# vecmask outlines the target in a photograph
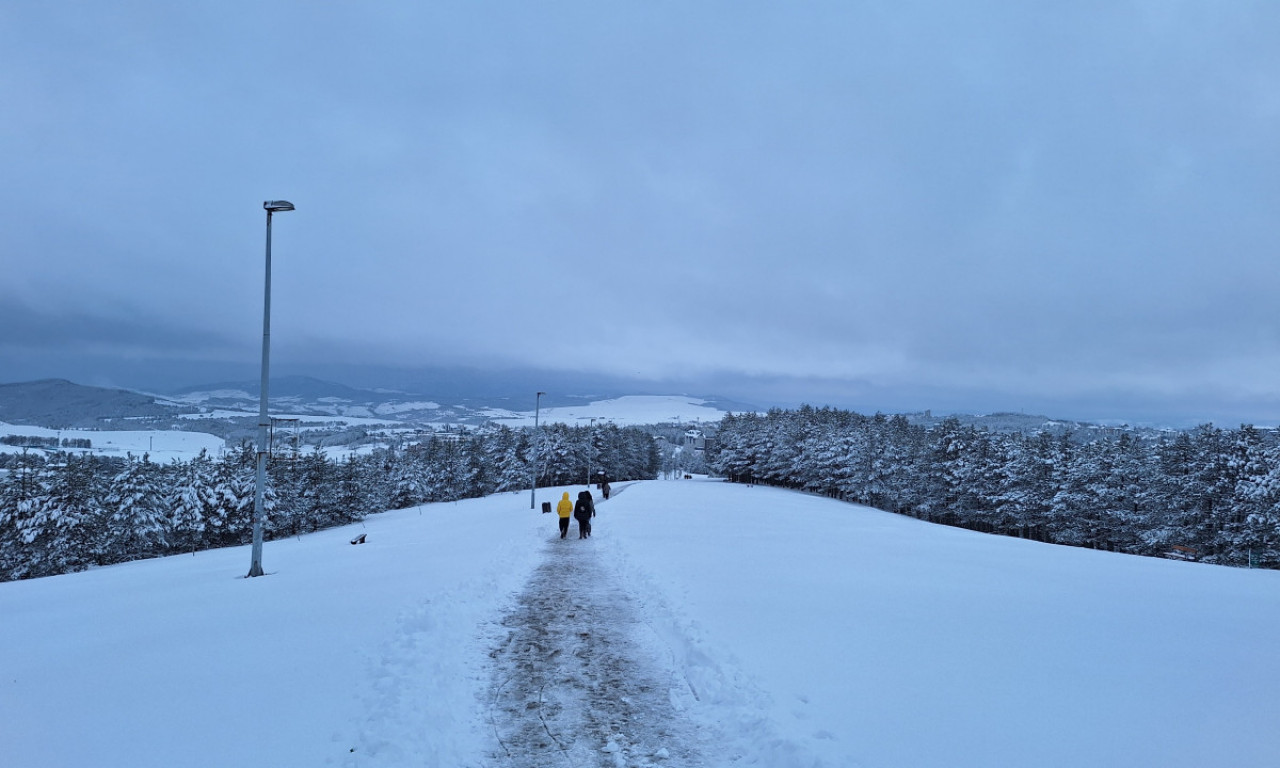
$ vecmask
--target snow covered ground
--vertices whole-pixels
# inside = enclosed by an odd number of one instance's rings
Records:
[[[16,425],[0,422],[0,435],[14,435],[66,439],[88,438],[91,442],[90,452],[108,456],[124,457],[130,454],[138,456],[149,453],[153,462],[164,464],[172,460],[188,461],[198,455],[201,449],[207,450],[211,456],[218,456],[225,444],[222,438],[207,433],[170,430],[109,431],[87,430],[57,430],[32,426]],[[14,453],[23,451],[20,446],[0,444],[0,452]]]
[[[678,395],[665,396],[627,396],[605,400],[594,401],[587,405],[543,408],[536,414],[542,424],[562,423],[572,426],[586,426],[593,417],[599,423],[613,423],[620,427],[627,426],[676,422],[682,423],[707,422],[719,422],[725,412],[706,404],[702,399]],[[490,409],[484,412],[490,419],[514,428],[534,425],[535,411],[521,412]]]
[[[987,536],[776,489],[680,480],[621,484],[599,510],[591,540],[558,539],[551,516],[531,511],[528,492],[373,515],[363,524],[265,545],[266,578],[247,580],[248,548],[206,552],[0,586],[0,764],[19,766],[651,766],[893,766],[1273,766],[1280,751],[1280,574],[1131,557]],[[560,494],[540,488],[538,502]]]
[[[275,419],[291,419],[306,423],[321,423],[329,425],[342,426],[398,427],[403,426],[403,422],[391,419],[360,415],[323,415],[299,413],[279,413],[274,411],[269,415]],[[212,409],[206,412],[187,414],[179,414],[174,418],[190,420],[213,419],[231,419],[258,418],[257,410]]]

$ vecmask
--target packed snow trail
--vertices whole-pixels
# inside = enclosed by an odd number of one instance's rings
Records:
[[[607,566],[594,539],[578,539],[575,525],[566,539],[555,538],[548,542],[545,562],[538,567],[502,624],[509,632],[490,654],[494,662],[489,711],[495,744],[490,756],[494,765],[515,768],[689,766],[703,765],[699,747],[704,735],[672,704],[672,688],[680,679],[668,660],[654,657],[654,645],[638,642],[641,633],[652,632],[614,571]]]

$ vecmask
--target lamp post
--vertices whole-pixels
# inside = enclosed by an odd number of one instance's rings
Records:
[[[591,486],[591,467],[594,451],[594,424],[597,417],[591,417],[589,421],[589,425],[587,445],[587,470],[586,484],[589,490]]]
[[[33,446],[22,445],[22,470],[20,482],[20,501],[25,502],[28,498],[28,449]]]
[[[271,274],[271,229],[273,213],[296,209],[292,203],[282,200],[264,201],[263,207],[266,211],[266,232],[263,333],[258,434],[256,457],[256,475],[251,566],[247,577],[263,576],[262,559],[264,500],[267,455],[269,451],[268,434],[270,423],[268,416],[268,394]]]
[[[536,482],[538,473],[539,451],[540,436],[539,425],[540,399],[545,392],[540,391],[536,393],[535,406],[535,430],[533,448],[533,457],[531,475],[531,510],[536,509]]]

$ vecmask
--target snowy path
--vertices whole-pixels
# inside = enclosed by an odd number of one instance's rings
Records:
[[[581,768],[592,766],[700,766],[699,745],[705,736],[672,704],[672,688],[682,679],[659,651],[653,633],[631,595],[623,588],[619,574],[607,563],[597,539],[578,540],[575,526],[568,539],[553,538],[546,546],[546,556],[501,624],[509,631],[491,655],[495,665],[490,693],[490,718],[496,744],[490,756],[494,765],[526,768],[559,765]]]

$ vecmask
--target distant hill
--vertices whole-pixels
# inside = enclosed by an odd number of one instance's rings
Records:
[[[505,424],[509,426],[530,426],[535,403],[533,393],[514,393],[523,382],[491,380],[484,387],[464,376],[455,380],[437,379],[392,389],[355,387],[306,376],[287,376],[271,379],[270,412],[273,417],[297,419],[301,429],[339,432],[365,439],[379,430],[467,425]],[[60,378],[0,385],[0,422],[53,429],[158,430],[192,430],[214,434],[232,442],[254,437],[259,401],[259,381],[235,381],[188,387],[178,392],[149,394],[125,389],[84,386]],[[715,396],[654,395],[613,391],[603,388],[590,394],[551,394],[540,399],[543,423],[585,424],[594,419],[622,424],[692,421],[713,422],[726,412],[761,412],[761,408]],[[992,432],[1071,434],[1081,442],[1116,428],[1025,413],[955,414],[942,415],[927,411],[903,414],[911,422],[932,429],[948,418]],[[464,397],[463,388],[474,382],[481,394]]]
[[[269,394],[272,400],[283,398],[303,400],[341,399],[364,402],[378,395],[374,391],[354,388],[308,376],[271,377],[269,384]],[[195,394],[220,393],[239,393],[242,400],[244,395],[255,401],[259,396],[260,380],[216,383],[185,387],[170,393],[178,400]]]
[[[225,436],[238,436],[220,425],[242,427],[245,420],[254,420],[259,406],[259,381],[233,381],[188,387],[173,393],[151,393],[83,385],[60,379],[0,384],[0,422],[49,428],[196,428]],[[299,417],[305,423],[371,420],[409,425],[443,424],[479,425],[507,421],[515,414],[532,413],[535,397],[514,397],[491,385],[484,396],[459,397],[458,382],[435,388],[437,392],[411,391],[401,389],[363,389],[305,376],[289,376],[271,379],[269,412],[276,417]],[[572,411],[572,419],[583,420],[595,416],[631,422],[635,419],[611,411],[609,417],[596,412],[603,407],[617,409],[616,400],[634,397],[624,393],[568,394],[543,396],[540,407],[549,417],[553,408]],[[753,410],[752,406],[719,398],[699,398],[710,415],[729,410]],[[601,402],[615,403],[611,406],[592,406]]]
[[[157,402],[155,397],[125,390],[86,386],[60,379],[49,379],[22,383],[0,384],[0,421],[15,424],[39,426],[56,429],[99,427],[105,419],[135,418],[163,418],[196,411],[196,409]]]
[[[483,384],[477,378],[465,373],[452,380],[442,377],[393,389],[353,387],[308,376],[286,376],[270,379],[270,409],[273,415],[287,414],[322,419],[379,419],[408,424],[481,424],[534,410],[532,393],[515,392],[524,383],[493,378]],[[184,414],[204,414],[218,420],[255,417],[258,407],[259,381],[231,381],[189,387],[173,392],[149,394],[124,389],[84,386],[60,378],[0,385],[0,422],[51,428],[121,428],[120,420],[150,421],[149,428],[168,428],[195,424],[191,419],[177,419]],[[932,429],[947,418],[997,432],[1075,432],[1099,429],[1098,425],[1054,419],[1040,415],[1017,413],[995,413],[983,415],[943,415],[927,412],[904,414],[910,421]],[[629,398],[637,394],[603,389],[589,394],[550,394],[540,399],[544,414],[559,409],[583,419],[600,414],[590,408],[593,403]],[[714,411],[743,413],[762,410],[753,405],[701,394],[702,405]],[[463,394],[471,385],[477,389],[474,395]],[[217,431],[207,424],[201,428]]]
[[[304,419],[379,419],[410,424],[483,424],[492,422],[520,424],[526,414],[531,418],[535,403],[535,397],[505,395],[491,384],[487,395],[464,397],[451,390],[457,383],[428,390],[426,386],[413,391],[355,388],[310,377],[289,376],[271,380],[269,393],[272,414],[289,414]],[[637,396],[610,392],[591,395],[554,395],[541,398],[542,413],[548,418],[559,412],[574,423],[594,417],[634,424],[639,401],[669,398],[683,402],[690,398],[682,396]],[[240,381],[188,387],[169,396],[173,401],[207,412],[256,412],[259,402],[259,382]],[[752,406],[718,398],[694,398],[701,401],[707,418],[732,410],[755,410]]]
[[[409,422],[432,422],[447,414],[462,423],[477,419],[478,410],[458,413],[444,409],[437,403],[422,395],[398,391],[363,389],[305,376],[287,376],[270,379],[269,390],[270,408],[273,414],[286,413],[299,416],[330,417],[383,418]],[[236,381],[186,387],[169,395],[174,401],[206,411],[221,410],[256,412],[259,406],[260,381]]]

